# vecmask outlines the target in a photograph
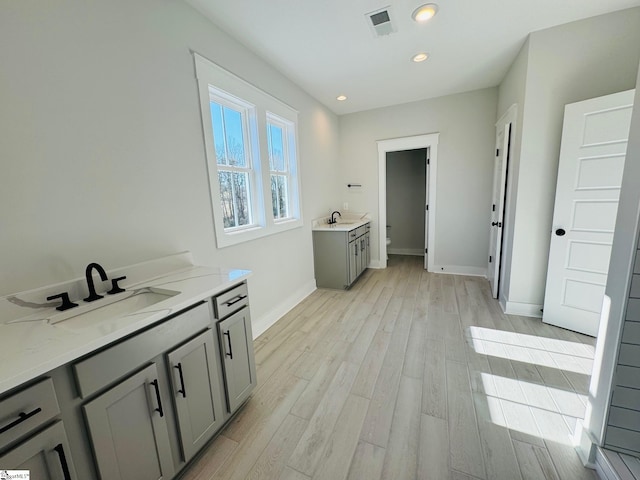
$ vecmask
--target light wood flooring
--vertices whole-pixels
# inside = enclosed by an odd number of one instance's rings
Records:
[[[422,269],[422,257],[391,256],[386,270],[368,270],[350,291],[316,290],[255,341],[258,387],[244,408],[211,444],[183,478],[190,480],[231,479],[341,480],[414,479],[454,480],[485,479],[489,480],[596,479],[595,472],[582,467],[570,439],[577,420],[584,415],[594,349],[591,338],[543,324],[540,320],[503,314],[497,302],[490,298],[489,283],[483,278],[428,273]]]

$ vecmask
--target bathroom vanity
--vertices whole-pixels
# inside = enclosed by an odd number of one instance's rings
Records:
[[[82,298],[79,280],[3,298],[0,304],[0,332],[3,347],[0,353],[0,469],[31,470],[31,478],[68,480],[111,479],[157,480],[174,478],[247,400],[256,384],[256,376],[247,284],[250,271],[191,266],[189,254],[181,254],[111,272],[128,278],[121,285],[129,295],[107,304],[102,307],[113,314],[106,319],[99,306],[61,320],[54,304],[38,301],[63,288],[75,299]]]
[[[312,228],[316,285],[320,288],[347,289],[355,282],[368,266],[370,262],[370,219],[348,217],[339,219],[337,223],[330,224],[322,219],[315,221]]]

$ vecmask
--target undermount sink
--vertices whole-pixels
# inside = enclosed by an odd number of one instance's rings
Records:
[[[101,299],[86,305],[55,314],[46,319],[49,324],[54,325],[64,322],[63,326],[80,328],[116,318],[133,314],[170,298],[181,292],[150,287],[136,290],[128,291]]]
[[[36,312],[27,316],[8,320],[2,323],[6,325],[34,322],[41,322],[58,327],[68,327],[73,330],[81,329],[104,322],[133,315],[177,295],[182,292],[153,287],[142,287],[111,295],[106,295],[98,300],[87,303],[80,302],[79,306],[60,312],[54,310],[52,313]]]

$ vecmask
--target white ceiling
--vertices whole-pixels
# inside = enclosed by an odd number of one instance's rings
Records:
[[[436,0],[440,12],[427,24],[417,24],[411,18],[412,11],[419,5],[432,0],[233,0],[186,0],[221,28],[267,61],[336,113],[343,114],[494,86],[499,84],[530,32],[588,17],[640,5],[640,0]],[[397,33],[375,39],[364,14],[390,5]],[[429,52],[431,58],[421,63],[410,62],[411,56],[421,51]],[[336,96],[342,94],[349,96],[346,102],[337,102]]]

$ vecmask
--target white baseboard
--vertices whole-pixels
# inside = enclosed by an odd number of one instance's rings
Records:
[[[506,301],[506,305],[503,305],[503,309],[506,314],[524,316],[538,318],[542,318],[542,311],[543,305],[514,302]]]
[[[410,249],[394,248],[390,248],[388,249],[387,250],[387,254],[403,255],[420,256],[424,256],[424,249]]]
[[[477,276],[481,276],[486,277],[487,272],[486,268],[464,266],[438,265],[434,265],[432,266],[428,266],[428,271],[435,273],[451,274],[460,275]]]
[[[288,312],[310,294],[317,289],[315,279],[314,279],[309,282],[300,288],[282,302],[275,308],[256,321],[252,321],[253,338],[254,340],[258,337],[274,324]]]
[[[595,469],[596,465],[597,445],[588,430],[584,428],[583,420],[578,420],[574,434],[573,441],[576,451],[584,466],[588,468]]]

